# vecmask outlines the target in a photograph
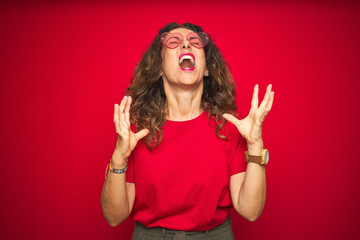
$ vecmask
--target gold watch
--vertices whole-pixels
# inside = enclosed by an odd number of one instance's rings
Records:
[[[267,165],[269,160],[269,151],[267,149],[263,149],[260,156],[249,155],[247,150],[245,153],[246,162],[252,162],[257,163],[261,165]]]

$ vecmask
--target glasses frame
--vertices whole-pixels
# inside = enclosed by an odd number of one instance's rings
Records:
[[[208,34],[204,32],[191,32],[189,33],[184,37],[181,33],[177,32],[169,33],[170,32],[165,32],[160,36],[160,40],[163,45],[168,48],[173,49],[179,46],[183,43],[184,39],[185,38],[186,38],[189,43],[194,47],[200,49],[201,49],[207,46],[209,42],[210,38]],[[165,39],[168,34],[170,34],[176,36],[176,35],[180,37],[180,43],[173,47],[169,47],[165,42]],[[194,34],[198,36],[199,36],[201,41],[203,42],[204,39],[206,44],[204,44],[200,47],[193,45],[193,44],[189,38]]]

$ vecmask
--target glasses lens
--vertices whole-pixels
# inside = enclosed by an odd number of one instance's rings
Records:
[[[175,48],[181,44],[183,39],[182,35],[179,33],[163,33],[161,36],[161,41],[166,47],[171,48]]]
[[[192,32],[187,35],[187,38],[191,45],[197,48],[201,48],[205,47],[208,43],[209,41],[209,37],[207,33],[201,32],[198,33]]]

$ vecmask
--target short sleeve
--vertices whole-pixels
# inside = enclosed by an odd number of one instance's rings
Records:
[[[245,172],[246,171],[246,167],[245,152],[247,150],[247,146],[246,141],[241,135],[235,126],[233,129],[231,126],[229,129],[230,132],[229,136],[230,136],[229,140],[230,148],[230,176],[241,172]]]
[[[126,182],[135,183],[134,168],[134,160],[133,153],[131,153],[128,159],[128,164],[126,174]]]

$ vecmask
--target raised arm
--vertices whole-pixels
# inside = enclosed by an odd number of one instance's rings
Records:
[[[113,173],[109,171],[104,183],[101,196],[101,201],[104,217],[109,224],[114,227],[118,225],[128,217],[132,210],[135,199],[135,184],[126,182],[126,173],[119,174]],[[132,99],[130,96],[125,96],[119,105],[115,104],[114,115],[114,122],[117,134],[118,134],[116,145],[111,161],[111,167],[117,169],[124,169],[127,164],[128,158],[139,140],[148,134],[149,130],[144,129],[135,134],[130,130],[130,116],[129,112]]]
[[[233,206],[238,213],[249,221],[255,221],[262,213],[264,207],[266,196],[266,184],[265,167],[256,163],[249,162],[247,166],[246,172],[233,175],[230,180],[230,189]],[[260,156],[263,149],[262,128],[263,123],[272,106],[274,98],[274,92],[270,91],[273,85],[269,84],[264,98],[259,107],[258,104],[258,95],[259,89],[258,85],[255,85],[252,99],[250,113],[246,118],[240,120],[229,114],[224,114],[224,119],[225,118],[236,126],[240,133],[247,141],[247,146],[249,155]]]

